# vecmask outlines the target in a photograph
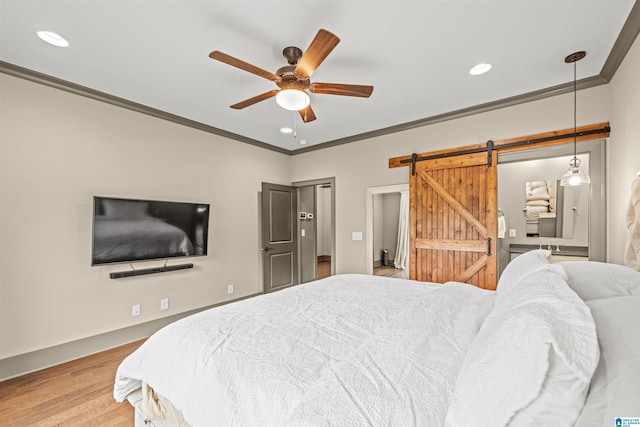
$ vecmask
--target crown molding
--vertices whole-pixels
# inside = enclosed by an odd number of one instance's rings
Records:
[[[607,83],[610,82],[618,68],[624,59],[627,53],[640,33],[640,1],[636,0],[626,21],[600,73],[600,75],[606,79]]]
[[[103,92],[45,74],[2,61],[0,61],[0,72],[16,77],[22,78],[37,83],[113,105],[165,120],[220,136],[281,153],[286,154],[290,154],[290,150],[278,147],[253,139],[198,122],[141,104]]]
[[[0,72],[107,103],[220,136],[284,154],[296,155],[408,130],[512,106],[534,101],[570,92],[573,90],[573,82],[563,84],[523,94],[412,121],[293,150],[289,150],[195,121],[143,105],[80,85],[8,63],[0,60]],[[599,75],[579,80],[576,87],[581,90],[609,83],[640,32],[640,0],[636,0],[624,25]]]

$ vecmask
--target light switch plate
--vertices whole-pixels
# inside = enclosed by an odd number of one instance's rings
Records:
[[[516,229],[509,229],[509,237],[516,237]]]
[[[352,232],[352,240],[355,241],[359,241],[363,240],[363,233],[361,232]]]

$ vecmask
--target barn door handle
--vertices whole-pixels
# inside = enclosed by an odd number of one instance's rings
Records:
[[[262,247],[262,251],[267,252],[272,249],[274,248],[272,248],[267,246],[263,248]]]
[[[487,256],[492,256],[491,249],[491,243],[492,239],[491,237],[487,237]]]

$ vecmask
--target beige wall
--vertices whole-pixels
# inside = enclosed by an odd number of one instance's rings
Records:
[[[40,349],[45,350],[79,340],[146,325],[157,319],[261,292],[258,195],[261,181],[284,183],[336,177],[336,272],[366,272],[365,240],[351,241],[351,231],[365,231],[365,188],[409,182],[407,168],[388,169],[388,159],[397,156],[571,127],[573,99],[569,94],[291,157],[216,136],[2,74],[0,78],[0,363]],[[211,203],[210,256],[191,259],[197,267],[192,270],[110,281],[107,273],[129,268],[125,265],[90,267],[91,225],[91,198],[95,194]],[[610,262],[621,263],[626,234],[623,219],[630,183],[640,165],[640,42],[636,41],[611,84],[578,92],[578,125],[610,121],[613,129],[608,147],[609,191],[608,237]],[[159,312],[159,299],[170,298],[170,311]],[[142,316],[131,317],[131,304],[142,304]],[[236,293],[230,296],[225,293],[228,283],[236,284]]]
[[[263,181],[289,183],[291,157],[203,132],[10,76],[0,74],[1,91],[0,148],[0,359],[92,336],[261,291],[258,195]],[[109,279],[108,272],[130,269],[128,265],[90,267],[92,195],[101,195],[210,203],[209,256],[187,259],[195,264],[195,269],[115,280]],[[143,307],[141,316],[131,317],[131,306],[138,303]],[[161,298],[170,298],[170,310],[159,312]],[[235,283],[235,293],[227,296],[227,284]]]
[[[322,150],[314,151],[294,156],[292,166],[292,177],[294,181],[310,179],[315,176],[336,176],[336,252],[338,273],[366,272],[366,258],[365,241],[351,241],[352,231],[365,231],[365,192],[368,187],[408,183],[408,168],[388,169],[389,158],[451,147],[483,143],[490,139],[496,140],[573,127],[573,94],[566,94],[529,103],[423,127]],[[609,107],[609,87],[605,85],[578,92],[578,126],[608,121],[610,116]]]
[[[409,182],[407,168],[388,169],[389,158],[439,149],[485,142],[490,139],[495,140],[569,128],[573,125],[573,97],[571,93],[524,104],[502,109],[322,150],[314,151],[294,156],[292,166],[292,177],[294,181],[310,179],[315,176],[334,176],[336,180],[336,241],[337,273],[366,272],[365,241],[351,241],[351,231],[365,231],[365,188]],[[613,129],[607,147],[608,182],[607,257],[610,262],[622,264],[624,247],[627,241],[627,232],[624,220],[631,182],[640,166],[640,41],[636,40],[610,84],[579,91],[577,126],[609,121]]]
[[[624,258],[624,248],[628,240],[628,232],[625,222],[625,216],[630,196],[631,183],[640,169],[640,77],[640,36],[635,42],[609,85],[611,93],[611,123],[612,129],[608,155],[609,159],[608,194],[609,198],[608,213],[609,260],[614,263],[623,264]]]

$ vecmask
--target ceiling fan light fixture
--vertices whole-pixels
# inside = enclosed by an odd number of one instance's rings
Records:
[[[479,75],[483,74],[487,72],[492,68],[491,64],[485,63],[481,63],[476,65],[469,70],[469,74],[472,75]]]
[[[298,111],[306,108],[310,103],[310,97],[304,91],[296,89],[284,89],[280,90],[276,96],[276,102],[283,108],[287,110],[294,111]]]
[[[48,43],[55,46],[60,47],[69,47],[69,42],[65,38],[54,32],[50,31],[38,31],[37,34],[39,38]]]

